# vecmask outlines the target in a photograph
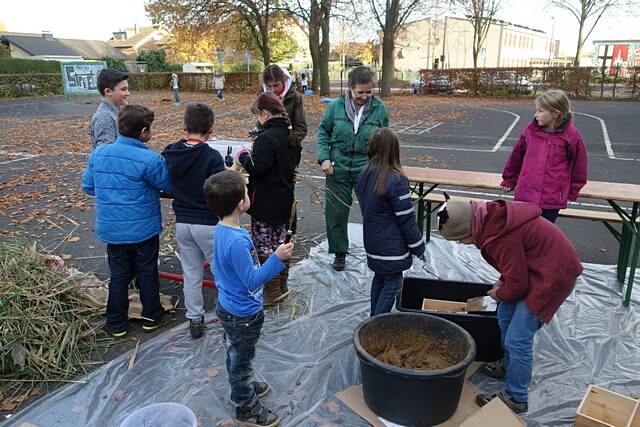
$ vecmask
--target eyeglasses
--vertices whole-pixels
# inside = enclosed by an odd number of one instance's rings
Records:
[[[357,96],[358,97],[369,96],[373,95],[373,90],[371,91],[353,91],[352,89],[353,94]]]
[[[444,225],[445,225],[449,218],[449,214],[446,208],[447,207],[447,203],[450,198],[450,197],[446,192],[442,192],[445,199],[445,201],[441,207],[440,208],[437,214],[438,220],[438,230],[441,231]]]

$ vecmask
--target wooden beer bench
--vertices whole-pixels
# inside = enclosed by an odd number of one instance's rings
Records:
[[[617,266],[617,278],[622,287],[623,305],[629,305],[637,266],[640,255],[640,185],[594,181],[589,181],[580,192],[580,197],[607,201],[612,209],[608,211],[600,211],[575,208],[562,209],[558,216],[602,222],[619,243]],[[457,170],[413,167],[405,167],[404,171],[413,186],[411,190],[417,203],[417,214],[418,226],[425,236],[427,243],[430,239],[430,216],[445,202],[442,193],[433,191],[440,185],[497,190],[501,190],[500,184],[502,180],[501,174]],[[631,213],[620,206],[621,202],[631,203]],[[460,200],[470,200],[473,198],[451,197]],[[621,230],[616,229],[613,224],[622,224]],[[426,219],[428,228],[423,228]],[[627,280],[627,270],[629,266],[629,275]]]

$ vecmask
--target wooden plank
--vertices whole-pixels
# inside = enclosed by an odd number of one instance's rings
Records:
[[[431,168],[425,167],[404,167],[403,170],[410,182],[420,182],[424,183],[488,189],[501,190],[500,185],[502,181],[502,174],[492,173]],[[580,192],[580,197],[604,200],[610,200],[632,202],[640,202],[640,185],[623,183],[606,182],[596,181],[588,181]]]
[[[424,298],[423,301],[422,310],[430,311],[449,312],[466,312],[466,303],[462,302],[449,301]]]

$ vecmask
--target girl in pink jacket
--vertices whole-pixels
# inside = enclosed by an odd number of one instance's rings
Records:
[[[566,94],[561,90],[548,90],[535,100],[536,112],[534,120],[524,129],[507,162],[502,174],[503,180],[501,186],[504,191],[511,191],[515,189],[515,200],[533,203],[542,208],[542,216],[552,222],[557,219],[559,210],[567,207],[567,200],[575,201],[581,188],[587,183],[587,158],[583,140],[579,132],[573,125],[570,110],[570,102]]]

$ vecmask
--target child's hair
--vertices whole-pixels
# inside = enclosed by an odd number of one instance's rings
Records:
[[[348,75],[348,87],[353,88],[357,85],[374,84],[374,75],[370,68],[366,66],[357,66],[350,71]]]
[[[396,171],[402,173],[402,167],[400,161],[400,146],[397,134],[389,128],[379,128],[374,131],[369,138],[368,147],[368,153],[369,163],[367,175],[374,169],[378,171],[378,175],[374,187],[374,196],[379,199],[383,197],[385,184],[391,171]]]
[[[113,90],[121,81],[128,80],[128,74],[121,72],[121,71],[109,68],[104,68],[106,69],[102,69],[98,75],[97,82],[99,92],[103,97],[105,94],[105,89],[109,88],[109,89]]]
[[[185,125],[188,133],[204,135],[208,134],[214,123],[214,115],[213,111],[209,105],[202,103],[189,103],[185,110],[184,119]]]
[[[289,125],[289,136],[288,141],[291,146],[296,144],[295,136],[292,132],[290,118],[281,100],[274,94],[270,92],[263,92],[257,96],[251,106],[251,112],[256,115],[257,115],[263,110],[267,111],[273,115],[285,118]]]
[[[535,104],[541,108],[548,111],[556,111],[560,112],[560,116],[559,120],[562,120],[568,116],[571,110],[571,104],[568,97],[564,91],[557,89],[552,89],[544,92],[535,99]]]
[[[276,64],[270,64],[264,69],[263,74],[263,82],[278,81],[285,83],[287,79],[285,72]]]
[[[244,200],[246,188],[244,177],[237,171],[226,170],[217,173],[209,177],[205,182],[203,188],[203,195],[208,207],[221,219],[232,214],[240,201]]]
[[[126,106],[121,109],[118,115],[118,133],[124,136],[134,138],[138,138],[142,130],[145,128],[149,129],[155,117],[154,112],[150,109],[141,105],[132,104]]]

